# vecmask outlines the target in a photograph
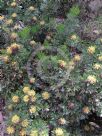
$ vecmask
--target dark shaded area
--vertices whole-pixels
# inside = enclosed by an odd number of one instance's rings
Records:
[[[86,129],[86,131],[95,132],[95,134],[96,134],[100,135],[102,132],[101,133],[102,127],[102,117],[100,117],[96,114],[98,113],[93,112],[92,111],[90,115],[88,115],[88,118],[83,120],[80,120],[80,126],[83,130],[83,128],[86,124],[88,126],[90,130]],[[84,129],[85,129],[85,128],[84,127]]]

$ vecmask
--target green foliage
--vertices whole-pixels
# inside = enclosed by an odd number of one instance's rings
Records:
[[[35,25],[31,27],[31,31],[33,35],[34,34],[40,30],[40,25]]]
[[[45,53],[42,52],[37,54],[38,59],[40,59],[40,60],[46,57]]]
[[[65,25],[64,24],[60,24],[56,26],[58,27],[56,28],[58,32],[58,33],[66,31],[65,30]]]
[[[4,1],[2,0],[0,0],[0,11],[4,6]]]
[[[28,26],[24,28],[19,32],[19,36],[23,39],[25,39],[25,40],[29,38],[30,36],[31,27],[29,26]]]
[[[80,14],[80,10],[78,5],[74,5],[70,10],[69,14],[72,16],[76,17],[77,16]]]
[[[16,61],[18,61],[20,66],[23,66],[26,62],[30,53],[29,54],[29,50],[28,52],[27,49],[23,47],[22,48],[18,54],[18,55],[13,58],[14,61],[18,60]]]
[[[48,133],[48,127],[45,121],[44,121],[40,119],[37,119],[33,121],[31,126],[28,126],[32,129],[36,129],[40,131],[38,132],[45,130],[46,130],[47,135]]]

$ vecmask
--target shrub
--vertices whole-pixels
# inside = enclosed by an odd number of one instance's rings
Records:
[[[51,18],[47,21],[44,15],[39,16],[39,7],[37,7],[37,3],[35,3],[36,7],[29,5],[24,4],[25,9],[21,9],[19,3],[13,2],[8,7],[8,16],[3,18],[1,16],[2,24],[1,29],[7,34],[9,38],[9,42],[1,50],[2,57],[1,58],[2,78],[2,94],[6,96],[6,111],[10,117],[7,121],[7,133],[13,135],[15,134],[23,136],[26,135],[36,136],[40,135],[43,136],[47,136],[51,134],[53,136],[66,136],[75,135],[70,133],[70,125],[79,124],[81,119],[85,119],[93,112],[97,113],[101,118],[102,114],[101,100],[102,90],[102,81],[101,83],[102,75],[102,39],[100,38],[93,42],[82,40],[79,35],[78,30],[80,25],[78,17],[80,10],[77,5],[73,6],[68,14],[66,19],[61,23],[56,22],[55,18]],[[85,129],[88,130],[86,125]],[[23,15],[22,10],[25,14]]]

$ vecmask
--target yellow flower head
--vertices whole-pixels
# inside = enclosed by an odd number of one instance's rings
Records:
[[[45,21],[40,21],[40,25],[43,26],[45,23]]]
[[[77,38],[77,37],[74,33],[71,37],[71,40],[76,40]]]
[[[98,58],[99,61],[102,61],[102,56],[101,54]]]
[[[8,47],[6,51],[7,51],[7,54],[11,55],[12,54],[12,50],[11,47]]]
[[[63,118],[61,118],[58,120],[59,124],[63,125],[66,124],[66,120]]]
[[[11,33],[11,37],[10,35],[11,39],[16,39],[18,37],[17,33],[16,34],[15,32]]]
[[[30,90],[31,89],[27,86],[26,85],[23,89],[23,91],[26,95]]]
[[[74,61],[80,61],[81,59],[80,54],[79,56],[78,54],[74,56]]]
[[[30,96],[26,95],[23,97],[23,101],[26,103],[28,103],[29,99],[29,97]]]
[[[96,63],[97,64],[94,64],[93,68],[97,70],[102,68],[102,66],[100,64]]]
[[[9,105],[8,106],[8,110],[12,111],[13,109],[13,105],[11,104]]]
[[[17,66],[17,62],[15,61],[13,61],[12,64],[12,66]]]
[[[3,59],[4,62],[7,63],[9,62],[9,57],[8,56],[4,56]]]
[[[31,90],[26,93],[30,96],[35,96],[35,94],[36,94],[34,90]]]
[[[95,84],[97,81],[96,77],[94,75],[90,75],[87,77],[87,81],[91,84]]]
[[[75,63],[72,59],[70,62],[69,60],[68,67],[68,68],[73,70],[75,66]]]
[[[88,46],[87,52],[90,54],[96,53],[95,52],[96,47],[95,46],[91,46],[89,48]]]
[[[47,35],[46,38],[47,40],[51,40],[51,36],[49,35]]]
[[[32,101],[30,102],[35,102],[36,101],[36,97],[35,96],[31,96],[30,100]]]
[[[46,131],[46,129],[45,129],[41,131],[40,132],[40,136],[44,136],[48,135]]]
[[[35,82],[35,78],[30,78],[30,83],[34,83]]]
[[[42,94],[42,98],[45,100],[49,99],[50,98],[50,94],[47,92],[43,92]]]
[[[36,111],[36,106],[31,106],[29,110],[30,113],[35,113]]]
[[[27,127],[29,125],[29,121],[26,119],[24,120],[23,120],[21,124],[22,124],[22,127]]]
[[[12,123],[16,123],[15,124],[19,123],[20,119],[21,118],[17,115],[14,115],[12,118]]]
[[[26,132],[23,128],[19,133],[20,136],[26,136]]]
[[[13,134],[14,134],[15,130],[14,127],[10,126],[8,126],[7,129],[7,134],[10,134],[8,135]]]
[[[34,46],[35,44],[36,46],[36,43],[33,39],[31,42],[30,40],[30,45]]]
[[[38,130],[32,130],[30,134],[30,136],[38,136]]]
[[[20,49],[21,45],[20,45],[16,43],[12,43],[11,45],[11,49]]]
[[[19,97],[16,95],[12,97],[12,101],[15,103],[18,103],[19,101]]]
[[[20,25],[16,24],[15,23],[14,30],[20,29]]]
[[[59,60],[58,62],[61,67],[66,67],[66,62],[62,60]]]
[[[56,128],[55,131],[55,135],[58,136],[64,136],[64,133],[62,129],[60,128]]]
[[[14,12],[11,16],[14,18],[18,17],[17,16],[16,12],[15,14]]]
[[[90,131],[90,126],[89,125],[85,125],[84,128],[85,131]]]
[[[16,2],[12,2],[11,5],[11,7],[16,7],[17,3]]]
[[[0,20],[1,22],[4,18],[4,16],[2,15],[0,15]]]
[[[10,25],[13,24],[13,20],[11,19],[9,19],[6,21],[6,25]]]
[[[32,19],[32,20],[37,21],[37,17],[35,15]]]
[[[34,11],[36,9],[32,6],[30,6],[29,9],[30,11]]]
[[[82,112],[83,110],[83,113],[87,114],[91,111],[90,110],[88,106],[84,106],[86,107],[83,107]]]

